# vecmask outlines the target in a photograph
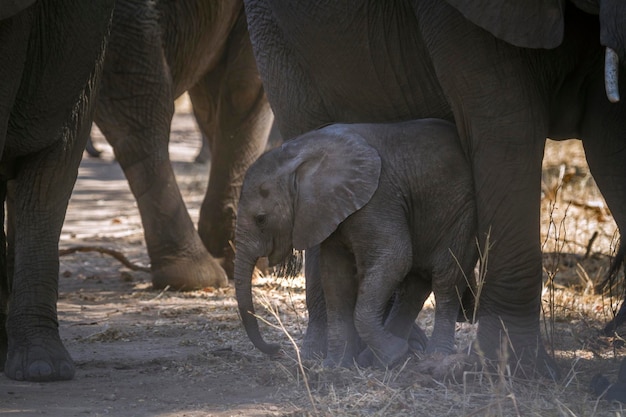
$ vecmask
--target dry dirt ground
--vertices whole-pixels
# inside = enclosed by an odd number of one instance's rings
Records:
[[[607,255],[615,244],[615,226],[588,173],[579,143],[550,143],[545,164],[543,221],[545,280],[543,323],[547,340],[564,375],[559,382],[527,380],[512,368],[499,371],[455,373],[456,378],[434,378],[424,370],[442,362],[412,355],[404,365],[388,372],[369,369],[327,370],[314,361],[300,365],[288,335],[299,343],[306,324],[303,278],[260,277],[255,281],[259,314],[277,324],[261,303],[274,310],[285,329],[263,326],[268,340],[283,343],[283,355],[270,359],[253,348],[239,323],[233,288],[182,293],[151,290],[149,274],[130,270],[111,257],[94,252],[62,256],[58,310],[61,336],[78,366],[74,381],[43,384],[12,381],[0,374],[0,416],[230,416],[307,415],[482,416],[487,415],[586,416],[625,415],[620,405],[597,399],[589,390],[590,377],[601,371],[614,381],[624,349],[620,340],[598,336],[602,323],[609,319],[617,300],[594,294],[592,283],[600,279],[608,264]],[[85,158],[69,208],[60,246],[95,245],[117,250],[139,265],[148,262],[137,208],[123,176],[101,136],[96,136],[96,144],[106,150],[102,160]],[[207,167],[191,162],[200,143],[190,113],[180,112],[175,116],[170,149],[182,192],[193,218],[197,217],[207,178]],[[474,325],[458,324],[457,339],[459,349],[466,347],[476,331]],[[433,318],[431,304],[420,316],[419,323],[430,331]]]

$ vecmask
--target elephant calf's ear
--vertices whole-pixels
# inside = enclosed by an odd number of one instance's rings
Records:
[[[344,126],[330,126],[319,131],[309,133],[289,143],[296,153],[297,167],[295,171],[296,194],[294,212],[293,244],[296,249],[305,249],[320,243],[336,230],[337,226],[353,213],[361,208],[370,200],[377,188],[381,169],[381,161],[378,152],[359,135]]]

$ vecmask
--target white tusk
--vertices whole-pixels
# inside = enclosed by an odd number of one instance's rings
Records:
[[[618,76],[619,70],[619,58],[616,52],[611,48],[607,47],[605,54],[605,89],[608,100],[612,103],[616,103],[620,101]]]

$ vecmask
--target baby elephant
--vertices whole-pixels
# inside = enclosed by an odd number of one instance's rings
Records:
[[[260,335],[251,297],[251,278],[256,259],[267,255],[271,266],[278,263],[295,249],[305,249],[319,245],[322,286],[326,302],[328,326],[328,344],[325,365],[351,366],[359,350],[359,335],[381,365],[392,366],[408,352],[407,338],[414,320],[432,290],[436,301],[434,329],[426,350],[450,353],[454,347],[454,329],[462,295],[476,260],[475,240],[475,206],[471,171],[460,145],[455,126],[442,120],[425,119],[395,124],[337,124],[307,133],[263,155],[248,171],[244,180],[237,216],[235,274],[236,294],[241,316],[248,335],[258,349],[273,354],[279,347],[266,343]],[[384,319],[388,303],[394,294],[396,301],[388,319]]]

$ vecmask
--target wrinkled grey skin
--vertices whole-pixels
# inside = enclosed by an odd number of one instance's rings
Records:
[[[199,163],[208,163],[211,158],[211,145],[210,143],[204,134],[202,134],[202,142],[201,147],[199,151],[194,160],[194,162]],[[280,145],[283,141],[277,126],[276,124],[272,124],[272,127],[268,136],[266,147],[266,150],[272,149]]]
[[[193,161],[200,164],[204,164],[209,162],[211,157],[211,144],[204,134],[201,134],[201,147]],[[273,124],[268,137],[267,142],[266,149],[271,149],[282,144],[282,138],[276,125]],[[95,147],[90,137],[87,142],[86,149],[87,154],[92,157],[97,158],[101,157],[102,151]]]
[[[529,370],[556,377],[558,369],[546,352],[540,337],[541,255],[539,228],[541,164],[545,139],[581,138],[592,173],[611,210],[622,234],[626,228],[626,104],[609,102],[604,91],[604,45],[614,48],[621,60],[621,80],[626,79],[622,64],[626,61],[626,2],[614,0],[587,1],[583,11],[569,1],[550,0],[512,1],[508,0],[454,1],[429,0],[351,1],[321,2],[282,0],[244,0],[252,44],[264,86],[283,137],[289,139],[322,125],[335,122],[385,122],[432,117],[454,121],[470,163],[475,184],[479,239],[482,248],[490,235],[489,266],[479,305],[478,349],[489,359],[497,359],[505,337],[510,341],[509,360]],[[322,317],[318,294],[308,294],[313,310],[310,320]],[[312,348],[323,335],[307,334]]]
[[[59,267],[58,242],[68,203],[92,121],[95,98],[114,1],[40,0],[19,10],[14,10],[0,21],[0,198],[7,206],[7,231],[0,233],[0,252],[0,369],[11,379],[33,381],[70,380],[76,371],[73,362],[58,334],[57,303]],[[5,6],[20,4],[16,1],[0,4],[0,16],[5,17]],[[5,224],[4,208],[1,221]]]
[[[460,304],[460,296],[467,286],[466,278],[475,263],[475,211],[471,172],[452,124],[435,118],[395,124],[333,125],[305,134],[262,156],[248,171],[244,180],[238,214],[236,241],[235,284],[240,313],[249,336],[258,349],[271,353],[275,347],[266,344],[260,336],[252,304],[251,283],[253,268],[259,257],[268,256],[271,265],[278,263],[294,249],[304,249],[320,245],[321,283],[326,303],[328,326],[328,347],[325,365],[351,366],[360,351],[359,337],[366,343],[382,366],[393,366],[409,351],[408,339],[412,324],[432,290],[436,299],[435,324],[426,351],[452,353],[454,346],[454,330]],[[388,302],[400,287],[391,317],[383,325]]]
[[[231,276],[233,256],[229,241],[233,239],[238,196],[244,171],[264,150],[273,118],[254,62],[241,0],[187,0],[179,1],[157,0],[118,0],[115,7],[110,44],[105,63],[95,121],[114,150],[116,158],[123,169],[136,200],[141,215],[152,272],[152,281],[155,288],[190,290],[211,286],[220,287],[228,284],[227,271]],[[171,120],[174,112],[174,99],[187,90],[189,94],[200,130],[211,145],[212,161],[209,182],[196,231],[179,191],[169,159],[168,146]]]

